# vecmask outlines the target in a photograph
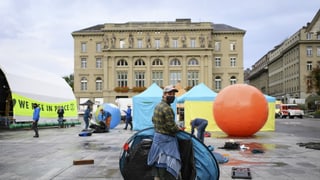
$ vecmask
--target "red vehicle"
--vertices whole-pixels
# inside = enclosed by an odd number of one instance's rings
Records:
[[[298,117],[302,119],[304,114],[304,111],[300,109],[299,108],[297,104],[281,104],[280,107],[280,117],[283,118],[290,117],[288,118],[293,119],[294,117]]]

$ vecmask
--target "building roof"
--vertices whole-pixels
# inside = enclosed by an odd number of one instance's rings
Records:
[[[73,32],[73,33],[90,32],[102,32],[103,30],[114,29],[118,29],[129,28],[133,29],[137,28],[141,28],[142,25],[146,25],[143,28],[157,27],[158,29],[159,24],[164,24],[159,28],[169,30],[173,27],[176,31],[178,29],[177,24],[182,25],[183,29],[184,28],[188,25],[192,28],[204,28],[213,29],[214,31],[233,32],[244,32],[246,31],[229,25],[223,24],[216,24],[209,22],[191,22],[191,19],[176,19],[176,21],[158,22],[154,21],[148,22],[137,22],[117,23],[110,23],[100,24],[89,27],[79,30]]]
[[[246,31],[235,27],[224,24],[213,24],[213,29],[216,31]]]

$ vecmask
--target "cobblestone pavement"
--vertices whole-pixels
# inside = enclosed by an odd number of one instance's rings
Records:
[[[82,130],[81,126],[60,129],[56,128],[39,129],[40,138],[33,138],[33,130],[0,130],[0,179],[11,180],[28,180],[41,179],[46,180],[50,179],[55,180],[84,179],[96,180],[105,179],[123,179],[119,170],[119,159],[123,143],[136,132],[124,129],[122,124],[113,129],[110,133],[96,134],[86,137],[79,137],[78,133]],[[279,180],[305,179],[317,180],[320,176],[320,151],[299,146],[297,143],[316,142],[320,142],[319,138],[301,137],[289,133],[273,132],[257,132],[254,137],[246,138],[233,138],[227,137],[224,133],[214,132],[211,137],[205,138],[205,144],[214,146],[216,152],[229,156],[230,162],[219,165],[220,179],[231,179],[232,171],[232,167],[245,168],[249,168],[253,179],[270,180],[268,179]],[[231,150],[219,149],[226,142],[232,140],[251,148],[246,150]],[[95,160],[93,164],[83,165],[73,165],[73,161],[78,160],[91,160]],[[253,149],[263,150],[263,153],[252,153]]]

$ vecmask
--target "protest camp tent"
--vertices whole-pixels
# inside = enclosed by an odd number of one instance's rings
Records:
[[[148,154],[154,134],[155,133],[154,128],[147,128],[137,132],[133,135],[124,143],[123,147],[119,161],[120,172],[124,179],[131,180],[140,179],[149,180],[153,180],[152,171],[152,167],[147,165],[147,158]],[[218,180],[220,176],[219,164],[217,160],[213,154],[207,147],[207,146],[200,141],[194,136],[184,131],[179,131],[176,135],[179,142],[179,146],[183,148],[179,149],[181,153],[191,153],[194,158],[193,163],[182,162],[188,164],[181,168],[181,176],[185,179],[193,179]],[[187,142],[191,142],[192,151],[188,151],[188,146],[183,145]],[[190,159],[188,155],[185,155],[181,158],[186,157]]]
[[[1,112],[5,112],[0,115],[2,116],[9,117],[16,122],[24,122],[31,121],[33,113],[32,104],[37,103],[41,109],[39,125],[46,123],[54,122],[57,123],[57,108],[62,105],[65,111],[64,115],[64,119],[78,121],[77,106],[75,97],[71,88],[63,78],[51,73],[30,66],[25,64],[5,61],[2,61],[0,67],[1,68],[0,73],[1,86],[2,88],[0,92],[2,98],[0,104]]]
[[[144,91],[141,93],[137,95],[132,97],[133,105],[133,130],[141,130],[146,128],[153,127],[152,118],[154,109],[159,102],[161,101],[163,93],[163,89],[162,89],[155,83],[154,83]],[[176,112],[176,100],[175,102],[171,104],[172,109]]]
[[[265,95],[264,95],[268,103],[268,118],[265,124],[264,125],[260,130],[261,131],[274,131],[275,129],[275,106],[276,98],[271,96]]]
[[[206,129],[208,131],[214,131],[218,130],[213,115],[213,102],[217,94],[209,88],[203,83],[201,83],[196,86],[195,86],[186,93],[177,98],[177,103],[184,103],[184,118],[185,122],[184,122],[186,129],[190,131],[191,127],[190,126],[190,121],[195,118],[203,118],[208,120],[208,125]]]
[[[163,90],[155,83],[154,83],[144,91],[141,93],[135,96],[134,95],[132,99],[133,105],[133,130],[141,130],[149,127],[153,127],[152,118],[153,112],[156,105],[161,101],[162,97]]]

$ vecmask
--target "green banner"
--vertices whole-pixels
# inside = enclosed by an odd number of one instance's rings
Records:
[[[56,103],[43,102],[32,99],[13,93],[12,95],[13,107],[14,115],[17,116],[31,116],[32,118],[33,112],[33,104],[35,103],[39,104],[39,106],[41,110],[40,115],[40,119],[41,117],[48,118],[56,118],[58,117],[57,112],[58,109],[61,105],[64,109],[64,116],[65,118],[70,117],[76,117],[78,116],[76,100],[69,101]]]

